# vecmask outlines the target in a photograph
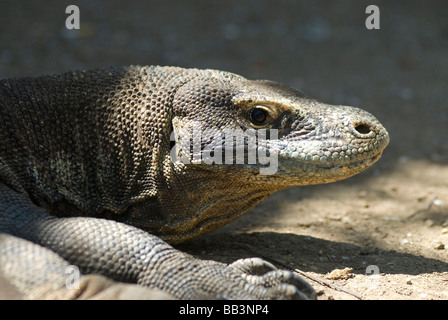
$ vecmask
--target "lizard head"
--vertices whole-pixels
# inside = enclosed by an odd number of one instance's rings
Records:
[[[222,73],[223,78],[198,79],[191,81],[180,89],[174,102],[175,114],[173,125],[176,135],[177,153],[188,163],[208,165],[210,170],[226,172],[228,179],[236,172],[239,181],[262,182],[276,190],[292,186],[328,183],[348,178],[366,169],[378,160],[390,140],[387,131],[373,115],[361,109],[353,107],[328,105],[306,97],[299,91],[271,81],[251,81],[232,74]]]

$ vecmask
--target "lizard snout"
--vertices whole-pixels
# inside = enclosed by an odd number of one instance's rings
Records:
[[[379,151],[386,147],[389,142],[389,134],[383,126],[378,120],[374,119],[370,121],[366,119],[367,120],[353,122],[350,126],[351,133],[356,139],[376,141]]]

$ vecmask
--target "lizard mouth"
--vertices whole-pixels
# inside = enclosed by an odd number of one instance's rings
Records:
[[[338,164],[322,164],[324,165],[315,164],[316,167],[323,168],[323,169],[327,168],[329,169],[337,167],[354,167],[367,165],[371,165],[378,161],[381,157],[383,152],[382,151],[371,157],[368,157],[364,159],[357,160],[345,162]]]
[[[321,164],[310,161],[303,161],[291,159],[285,159],[279,160],[278,174],[273,176],[272,180],[278,180],[274,177],[280,178],[279,182],[286,186],[308,185],[330,183],[346,179],[359,173],[371,166],[381,158],[382,150],[372,156],[361,159],[356,159],[352,161],[347,161],[340,163],[323,163]]]

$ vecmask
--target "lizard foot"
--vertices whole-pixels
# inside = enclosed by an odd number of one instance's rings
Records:
[[[317,297],[315,292],[311,285],[291,271],[277,269],[275,266],[268,262],[259,258],[239,259],[227,267],[232,268],[241,272],[241,277],[250,284],[267,290],[260,290],[273,299],[302,299],[300,300],[316,299]]]
[[[159,269],[156,273],[153,268],[139,283],[144,286],[154,287],[167,293],[178,299],[228,299],[232,300],[241,299],[255,300],[282,299],[316,299],[316,294],[311,286],[291,271],[280,270],[271,264],[259,258],[251,258],[238,260],[228,265],[219,262],[208,260],[200,260],[187,255],[187,259],[170,259],[171,267]]]

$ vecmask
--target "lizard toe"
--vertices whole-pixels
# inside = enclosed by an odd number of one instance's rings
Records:
[[[277,268],[272,264],[260,258],[247,258],[245,259],[240,259],[236,261],[229,265],[229,267],[244,273],[252,275],[263,275],[271,271],[277,270]]]
[[[316,299],[316,294],[312,286],[300,277],[290,271],[284,270],[274,270],[260,276],[249,274],[242,274],[242,277],[250,284],[265,288],[270,289],[271,293],[275,299],[303,299],[307,300],[312,299]]]

